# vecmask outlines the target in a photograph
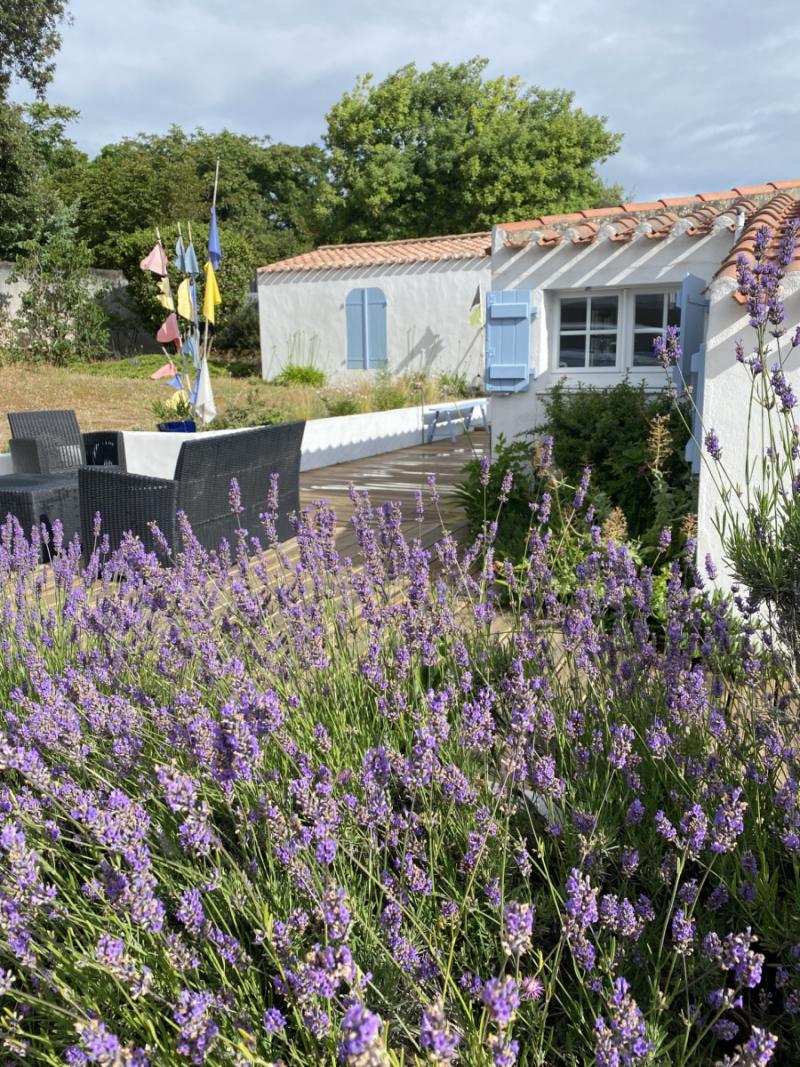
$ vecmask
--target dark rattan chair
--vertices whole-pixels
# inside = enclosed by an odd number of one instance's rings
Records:
[[[149,524],[154,521],[174,551],[181,548],[176,512],[185,511],[195,537],[207,549],[218,549],[223,539],[234,542],[239,524],[253,535],[261,534],[260,514],[265,511],[270,478],[274,472],[279,478],[278,536],[283,541],[292,534],[287,516],[299,507],[300,452],[305,422],[300,421],[224,434],[201,435],[182,444],[173,480],[129,474],[110,467],[83,467],[79,473],[81,524],[84,551],[91,551],[94,541],[94,518],[100,512],[103,533],[108,535],[112,549],[117,549],[127,531],[137,535],[149,551],[154,547]],[[239,485],[243,512],[237,516],[230,512],[230,487],[234,477]]]
[[[74,410],[10,412],[8,416],[12,435],[10,446],[15,473],[40,474],[52,474],[68,471],[77,471],[80,466],[111,464],[124,467],[123,439],[121,434],[113,431],[81,433]]]

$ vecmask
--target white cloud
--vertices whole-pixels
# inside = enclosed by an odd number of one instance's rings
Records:
[[[213,6],[203,0],[178,0],[166,6],[159,0],[71,0],[75,23],[66,29],[50,98],[81,109],[82,118],[75,137],[90,152],[127,134],[161,131],[174,122],[186,127],[229,128],[297,143],[321,137],[326,109],[367,70],[379,77],[412,60],[422,68],[435,61],[457,62],[474,55],[488,56],[490,74],[519,74],[528,84],[573,89],[579,107],[608,116],[609,127],[625,134],[622,151],[602,168],[604,176],[642,199],[800,175],[800,141],[786,132],[797,128],[800,73],[792,40],[798,37],[794,0],[772,0],[769,24],[788,27],[781,36],[765,32],[762,9],[737,5],[735,18],[726,17],[721,0],[701,5],[682,0],[667,9],[658,0],[506,0],[502,5],[484,0],[343,0],[297,0],[285,6],[257,0],[232,0]]]

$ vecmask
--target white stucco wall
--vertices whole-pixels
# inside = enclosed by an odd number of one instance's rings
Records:
[[[600,387],[615,385],[625,377],[625,372],[617,369],[598,369],[564,370],[557,367],[557,339],[553,327],[556,314],[558,295],[566,291],[588,295],[597,289],[608,288],[616,291],[651,286],[679,286],[687,272],[710,281],[732,244],[732,234],[726,230],[701,238],[678,235],[661,240],[652,240],[643,235],[629,242],[615,242],[601,238],[588,245],[574,245],[569,240],[552,249],[526,248],[520,250],[508,249],[500,242],[493,255],[492,289],[532,289],[531,303],[537,312],[532,324],[530,365],[536,372],[527,392],[509,395],[493,394],[489,406],[494,442],[501,433],[508,439],[539,424],[544,416],[543,398],[558,380]],[[666,384],[663,370],[632,368],[626,374],[633,385],[644,382],[647,388],[660,389]]]
[[[488,256],[470,260],[407,264],[395,266],[284,273],[262,272],[258,277],[258,289],[263,377],[271,379],[289,362],[310,363],[323,370],[331,382],[359,382],[368,371],[347,369],[345,298],[353,288],[374,287],[382,289],[387,301],[387,371],[392,375],[421,372],[431,374],[462,373],[471,385],[483,369],[482,330],[468,325],[469,310],[479,283],[485,292],[490,282],[490,261]]]
[[[755,331],[749,326],[746,308],[731,297],[733,282],[727,281],[711,286],[706,338],[705,377],[703,408],[704,430],[715,429],[722,447],[722,458],[718,465],[704,451],[700,478],[698,508],[698,558],[702,562],[709,553],[718,567],[718,584],[723,588],[730,587],[731,579],[724,565],[724,553],[714,518],[724,512],[719,490],[721,483],[744,489],[748,447],[747,421],[750,393],[750,373],[736,361],[735,341],[742,339],[746,353],[750,353],[755,345]],[[800,277],[789,274],[784,285],[787,336],[791,336],[800,323]],[[754,413],[750,431],[749,452],[751,465],[758,473],[758,461],[763,452],[762,421],[759,413]],[[800,350],[796,349],[790,353],[784,368],[796,394],[800,395]],[[774,343],[767,360],[768,367],[777,361],[777,352]],[[783,337],[781,347],[783,354],[789,352],[788,337]],[[773,412],[775,426],[782,416]],[[738,506],[734,492],[730,505]]]

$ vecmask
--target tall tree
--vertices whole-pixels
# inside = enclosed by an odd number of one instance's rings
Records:
[[[52,60],[61,44],[59,28],[67,9],[67,0],[3,0],[0,16],[0,101],[6,98],[12,79],[16,77],[28,83],[40,98],[52,76],[54,65]]]
[[[44,111],[26,122],[26,109],[7,101],[8,90],[14,78],[27,82],[40,99],[52,76],[53,58],[60,44],[59,26],[65,15],[67,0],[2,0],[0,11],[0,257],[15,255],[22,241],[38,235],[54,216],[61,217],[63,206],[42,183],[46,165],[41,150],[44,142],[36,138],[36,125],[41,134],[51,126]],[[31,107],[47,108],[42,103]]]
[[[246,239],[259,262],[266,263],[308,248],[315,242],[331,197],[325,152],[316,145],[296,146],[269,143],[268,139],[242,135],[226,130],[212,135],[201,129],[188,133],[175,126],[163,135],[143,135],[106,146],[87,166],[62,169],[54,179],[68,202],[80,196],[79,233],[94,248],[97,265],[117,267],[122,235],[176,220],[207,221],[216,163],[220,159],[220,179],[217,203],[219,221]]]
[[[483,78],[488,61],[477,57],[458,65],[436,64],[422,72],[411,63],[377,83],[367,74],[328,111],[326,140],[337,201],[331,219],[331,237],[340,240],[386,239],[485,229],[494,222],[594,206],[622,195],[618,189],[605,187],[595,168],[620,148],[621,136],[606,129],[606,117],[588,114],[573,105],[573,93],[525,86],[518,77]]]

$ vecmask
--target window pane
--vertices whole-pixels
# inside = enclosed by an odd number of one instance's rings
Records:
[[[653,348],[653,344],[656,338],[662,336],[662,330],[650,332],[639,332],[634,334],[633,366],[638,367],[656,367],[658,364]]]
[[[661,330],[663,325],[664,293],[638,294],[635,299],[635,329],[650,327]]]
[[[559,367],[585,367],[585,352],[586,338],[585,334],[562,335],[560,336]]]
[[[593,367],[614,367],[616,363],[616,349],[617,339],[615,335],[591,335],[590,340],[589,365]]]
[[[616,328],[617,318],[618,298],[614,296],[593,296],[591,300],[591,328],[608,329]]]
[[[680,309],[678,305],[678,295],[674,293],[668,295],[667,322],[667,326],[680,326]]]
[[[586,310],[587,302],[585,298],[574,299],[572,298],[562,298],[560,303],[561,313],[561,328],[566,329],[585,330],[586,326]]]

